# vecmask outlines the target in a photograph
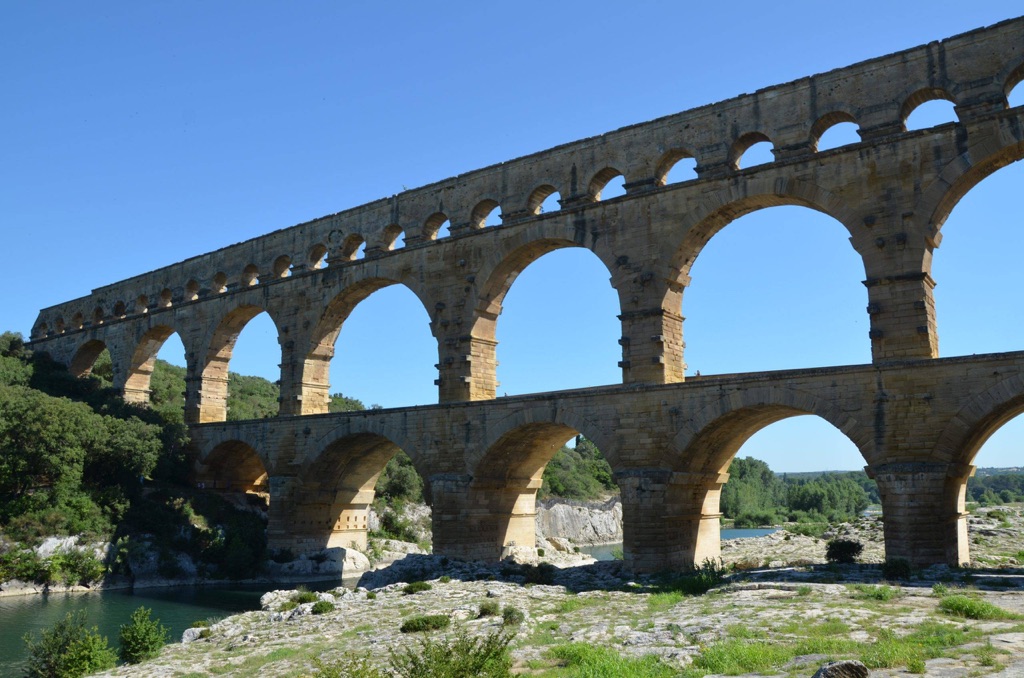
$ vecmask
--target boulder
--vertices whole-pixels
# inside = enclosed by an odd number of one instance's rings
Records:
[[[813,678],[868,678],[869,674],[867,667],[861,662],[856,660],[841,660],[843,661],[830,662],[825,664],[814,674]]]

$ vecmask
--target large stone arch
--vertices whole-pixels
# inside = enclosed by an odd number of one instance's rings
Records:
[[[126,376],[123,392],[125,401],[144,405],[148,405],[150,401],[151,389],[151,377],[153,373],[158,353],[169,338],[176,334],[180,337],[184,336],[182,332],[171,324],[165,324],[161,323],[147,328],[135,341],[126,370]]]
[[[673,439],[673,448],[682,455],[673,464],[673,468],[698,473],[722,473],[741,446],[758,431],[774,423],[793,416],[814,415],[828,422],[853,442],[869,465],[877,460],[881,451],[876,449],[870,423],[865,425],[843,410],[834,402],[799,389],[764,386],[739,390],[724,396],[702,408],[684,423]]]
[[[855,249],[863,256],[858,247],[858,239],[864,236],[856,226],[858,214],[837,195],[814,183],[790,178],[763,177],[757,176],[744,181],[730,184],[727,189],[710,193],[703,198],[698,208],[680,215],[680,230],[683,236],[672,248],[669,276],[685,286],[689,281],[689,271],[703,248],[715,235],[729,224],[746,215],[765,208],[783,206],[798,206],[810,208],[833,218],[848,231]]]
[[[431,334],[436,338],[436,330],[432,312],[424,291],[421,287],[406,280],[393,277],[374,275],[348,283],[327,301],[320,315],[306,337],[301,340],[306,348],[299,358],[302,362],[299,390],[301,405],[298,409],[301,414],[320,414],[328,412],[330,397],[329,375],[331,362],[335,354],[335,345],[345,322],[356,307],[375,292],[393,285],[399,285],[411,291],[420,302],[431,321]]]
[[[74,350],[68,366],[69,372],[76,377],[85,377],[90,375],[97,359],[104,350],[107,350],[107,344],[104,340],[93,338],[85,338]]]
[[[195,423],[225,421],[227,417],[227,408],[229,365],[239,334],[252,319],[266,311],[277,329],[279,344],[281,336],[281,326],[273,310],[251,298],[244,298],[221,316],[219,322],[208,329],[199,345],[203,347],[204,352],[193,368],[190,363],[190,371],[193,383],[199,382],[198,393],[190,387],[185,398],[195,404],[186,408],[187,418],[191,409],[196,408]]]
[[[254,441],[233,436],[220,440],[208,442],[197,458],[193,474],[193,481],[201,488],[228,492],[267,493],[269,473],[272,469],[271,461],[264,454]]]
[[[291,515],[289,527],[300,550],[311,551],[337,547],[365,550],[367,542],[369,508],[374,499],[376,482],[390,459],[402,449],[396,441],[373,430],[390,428],[371,424],[338,428],[317,442],[318,450],[301,464],[291,494]],[[413,450],[410,456],[418,473],[426,479],[420,456]]]
[[[464,519],[475,538],[461,555],[488,560],[500,558],[512,547],[531,549],[536,546],[536,496],[543,483],[542,473],[556,452],[572,437],[582,434],[595,443],[614,470],[620,463],[613,438],[605,427],[569,409],[553,409],[549,406],[529,406],[515,411],[487,430],[478,456],[467,459],[468,483]]]
[[[728,481],[728,468],[742,445],[756,432],[774,423],[793,416],[815,415],[830,423],[853,442],[868,462],[872,459],[872,434],[869,426],[864,426],[837,406],[810,393],[790,388],[756,387],[731,392],[708,404],[688,419],[676,434],[671,447],[679,452],[679,457],[668,463],[671,473],[664,482],[667,531],[664,537],[672,562],[684,566],[693,566],[720,557],[720,503],[722,486]]]

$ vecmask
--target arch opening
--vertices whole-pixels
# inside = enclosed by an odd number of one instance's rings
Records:
[[[690,438],[682,456],[687,459],[688,480],[672,487],[667,502],[683,513],[700,517],[695,520],[683,520],[677,551],[682,565],[698,564],[709,558],[722,557],[725,562],[750,565],[750,555],[741,541],[722,547],[721,540],[735,535],[721,532],[722,522],[729,529],[774,528],[784,522],[797,522],[793,532],[820,535],[831,522],[851,522],[857,538],[867,544],[861,560],[875,563],[884,560],[884,544],[869,539],[878,529],[884,498],[877,485],[863,470],[865,459],[857,445],[837,426],[845,422],[829,420],[814,412],[788,405],[766,403],[750,405],[724,413]],[[821,543],[815,559],[825,562],[825,544]],[[758,554],[753,561],[760,566],[762,557],[778,560],[773,554]],[[873,509],[869,517],[864,517],[867,508]]]
[[[816,152],[822,152],[854,144],[861,142],[859,127],[852,118],[848,120],[840,120],[832,124],[816,137],[815,148]]]
[[[1024,143],[1018,149],[1007,149],[1003,156],[992,159],[988,167],[981,165],[977,176],[966,176],[948,192],[946,202],[956,206],[941,206],[935,220],[941,227],[941,248],[926,253],[925,268],[936,282],[934,293],[936,321],[943,355],[949,356],[1022,350],[1022,325],[1020,320],[1017,277],[1018,253],[1024,246],[1024,220],[1018,208],[1016,197],[1024,180]]]
[[[194,483],[203,489],[229,493],[242,493],[260,496],[269,503],[270,499],[267,469],[256,450],[247,443],[237,440],[230,440],[218,444],[197,467],[194,474]]]
[[[597,172],[591,180],[588,187],[588,193],[592,201],[597,201],[608,200],[626,195],[625,186],[625,178],[621,172],[614,168],[608,167]]]
[[[655,173],[656,182],[660,186],[693,180],[698,178],[697,171],[697,160],[690,152],[680,149],[676,149],[665,154],[658,166]]]
[[[865,275],[862,257],[849,245],[849,231],[836,219],[793,198],[782,198],[790,204],[779,204],[780,196],[762,196],[729,205],[701,222],[679,250],[681,280],[689,285],[680,295],[681,311],[685,318],[686,361],[689,375],[699,375],[870,363],[870,343],[866,339],[870,319],[865,315],[866,293],[862,281]]]
[[[443,212],[437,212],[427,218],[424,224],[424,234],[428,240],[434,240],[450,236],[450,220]]]
[[[217,272],[212,279],[213,292],[217,294],[226,293],[228,280],[226,274],[222,272]]]
[[[531,243],[510,256],[492,274],[478,308],[478,320],[472,333],[474,337],[498,341],[498,393],[513,394],[538,392],[621,382],[621,349],[618,342],[622,331],[618,317],[620,310],[617,293],[610,283],[608,267],[591,251],[570,242],[552,240]]]
[[[259,285],[260,280],[258,267],[254,264],[249,264],[244,269],[241,276],[241,287],[247,287]]]
[[[499,204],[496,200],[490,199],[486,199],[478,203],[473,210],[470,217],[470,228],[477,229],[501,225],[501,209]]]
[[[109,352],[106,345],[103,341],[94,339],[86,342],[78,349],[69,366],[69,371],[73,377],[87,377],[91,375],[101,355],[106,353],[105,363],[109,364],[110,361]]]
[[[204,360],[199,369],[201,384],[198,395],[198,423],[266,418],[278,414],[279,385],[281,354],[277,328],[273,320],[260,306],[243,305],[235,309],[224,317],[214,332]]]
[[[558,211],[561,209],[560,201],[561,197],[559,192],[553,185],[543,185],[533,190],[529,197],[527,204],[527,212],[532,215],[536,215]]]
[[[1020,84],[1024,81],[1024,67],[1022,67],[1021,72],[1022,73],[1020,81],[1008,88],[1007,93],[1007,100],[1009,108],[1014,108],[1024,106],[1024,85]]]
[[[386,251],[391,251],[403,248],[405,244],[404,230],[398,224],[392,224],[384,229],[382,236],[381,244]]]
[[[167,414],[169,419],[181,421],[184,415],[184,396],[187,372],[184,346],[179,335],[169,326],[157,326],[146,332],[136,346],[132,355],[124,388],[124,401],[151,406],[157,410]]]
[[[732,167],[737,170],[744,169],[774,162],[774,146],[769,137],[762,133],[757,132],[744,135],[734,143],[730,156]]]
[[[319,243],[310,248],[307,264],[311,270],[318,270],[326,268],[329,266],[328,248],[324,245]]]
[[[955,109],[955,101],[949,93],[940,89],[923,89],[910,96],[904,103],[901,110],[901,117],[907,131],[921,130],[945,124],[959,122]]]
[[[273,273],[275,278],[283,278],[291,276],[291,257],[287,255],[281,255],[275,259],[273,266]]]
[[[438,348],[430,330],[430,318],[419,297],[406,286],[387,279],[368,279],[347,288],[329,304],[312,335],[309,350],[303,363],[301,414],[315,414],[338,410],[346,397],[386,407],[436,402],[434,381],[437,377]]]
[[[387,520],[389,509],[386,505],[390,493],[399,492],[411,500],[422,499],[423,480],[413,461],[389,438],[373,433],[356,433],[331,442],[302,473],[294,495],[294,508],[291,513],[293,546],[304,553],[338,547],[366,551],[368,534],[371,528],[370,511],[379,490],[382,501],[377,502],[378,514]],[[392,538],[407,538],[420,535],[390,534]],[[402,479],[386,476],[403,473]],[[403,463],[394,463],[401,458]]]
[[[539,546],[551,549],[551,544],[537,543],[537,496],[561,496],[568,499],[608,499],[619,493],[612,465],[594,443],[584,437],[574,427],[561,423],[539,422],[519,426],[503,434],[474,465],[469,490],[467,525],[460,531],[463,535],[444,535],[449,542],[462,537],[462,543],[438,544],[456,556],[496,561],[521,549],[531,553]],[[544,537],[566,539],[569,535],[559,533],[554,523],[541,521]],[[594,534],[594,541],[616,539],[615,526],[609,525],[607,534]]]

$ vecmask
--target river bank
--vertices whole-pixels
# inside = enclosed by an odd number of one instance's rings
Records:
[[[630,660],[653,656],[674,674],[700,675],[695,666],[719,666],[705,671],[713,674],[809,676],[829,658],[859,659],[872,667],[872,676],[905,676],[909,670],[940,678],[1024,675],[1024,569],[1019,561],[1023,523],[1019,507],[978,511],[970,523],[977,568],[953,569],[941,565],[912,573],[908,579],[886,581],[877,560],[880,525],[874,517],[833,528],[834,535],[865,540],[867,564],[824,565],[824,540],[783,533],[723,543],[723,559],[731,561],[734,569],[704,595],[687,595],[662,579],[629,576],[620,562],[580,562],[574,566],[523,567],[507,563],[490,565],[452,561],[437,556],[414,555],[363,576],[360,590],[336,589],[319,595],[335,607],[330,612],[312,615],[312,602],[288,608],[294,591],[281,591],[264,597],[262,610],[233,616],[214,624],[204,638],[167,647],[157,660],[135,667],[120,667],[105,676],[199,676],[214,672],[231,676],[314,676],[316,658],[327,662],[362,656],[379,667],[388,665],[389,648],[417,647],[419,635],[402,633],[399,626],[412,615],[441,614],[470,634],[486,634],[502,628],[500,618],[479,615],[481,604],[489,600],[524,613],[511,647],[517,673],[541,676],[563,662],[560,647],[582,643]],[[965,600],[982,610],[985,603],[997,606],[973,619],[951,603]],[[403,593],[406,582],[428,580],[432,588],[412,596]],[[452,635],[450,631],[430,635],[436,639]]]

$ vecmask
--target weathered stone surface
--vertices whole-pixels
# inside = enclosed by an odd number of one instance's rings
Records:
[[[842,661],[830,662],[825,664],[814,674],[813,678],[866,678],[870,675],[867,668],[862,662],[854,660],[844,660]]]
[[[536,545],[536,496],[544,466],[561,444],[579,432],[596,443],[611,465],[621,491],[625,562],[637,572],[692,566],[719,555],[719,497],[733,453],[752,433],[784,417],[811,413],[833,424],[856,444],[881,490],[887,555],[922,564],[970,561],[963,493],[979,445],[1019,406],[1024,389],[1024,352],[940,359],[931,263],[946,217],[959,200],[989,173],[1024,156],[1024,108],[1009,108],[1005,93],[1020,81],[1024,59],[1024,18],[1017,19],[520,158],[282,230],[94,290],[90,294],[40,311],[29,344],[84,376],[105,347],[111,353],[114,385],[132,402],[147,402],[155,354],[172,333],[181,336],[187,359],[186,416],[198,454],[196,481],[209,488],[270,494],[270,545],[306,553],[334,547],[364,549],[376,476],[399,447],[411,456],[431,495],[435,553],[493,561],[507,548],[528,549]],[[842,223],[863,263],[872,365],[701,377],[684,382],[683,300],[694,260],[712,237],[735,218],[755,210],[786,204],[815,208]],[[622,385],[497,399],[497,327],[504,297],[518,274],[539,257],[561,247],[586,247],[605,265],[620,300]],[[438,406],[328,415],[330,361],[344,320],[367,295],[389,284],[406,285],[422,301],[438,344]],[[281,418],[226,423],[228,369],[234,342],[247,322],[265,310],[274,320],[281,349]],[[948,99],[956,105],[956,123],[907,132],[905,119],[916,106],[931,99]],[[857,122],[862,142],[819,153],[816,142],[829,127],[844,120]],[[742,170],[739,159],[751,144],[765,139],[774,142],[774,161]],[[665,185],[668,170],[682,157],[697,158],[697,180]],[[626,196],[601,201],[601,189],[618,174],[625,178]],[[541,214],[540,204],[558,191],[561,209]],[[485,215],[498,206],[502,227],[484,228]],[[453,236],[436,238],[446,219]],[[392,248],[401,232],[406,246]]]

